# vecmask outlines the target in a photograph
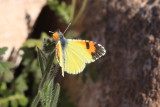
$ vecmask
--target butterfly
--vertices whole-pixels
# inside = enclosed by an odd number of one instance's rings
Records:
[[[56,56],[60,66],[61,66],[62,70],[62,76],[64,76],[64,71],[70,74],[77,74],[81,72],[82,72],[88,62],[89,63],[94,62],[96,60],[100,58],[100,57],[105,55],[106,51],[103,46],[92,41],[84,40],[71,39],[67,39],[65,38],[63,33],[59,31],[60,32],[55,32],[52,34],[54,42],[55,41],[57,41],[56,48]]]

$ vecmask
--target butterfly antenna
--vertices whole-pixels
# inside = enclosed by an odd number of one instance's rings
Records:
[[[53,33],[55,32],[49,31],[49,33]]]
[[[68,29],[70,27],[71,23],[69,23],[69,24],[65,30],[63,34],[65,34],[65,33]]]

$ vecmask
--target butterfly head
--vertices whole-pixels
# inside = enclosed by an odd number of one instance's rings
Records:
[[[62,32],[56,32],[52,34],[53,38],[53,40],[57,41],[62,38],[64,38],[64,36]]]

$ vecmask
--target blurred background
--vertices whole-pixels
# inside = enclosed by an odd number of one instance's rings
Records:
[[[160,0],[0,0],[0,81],[0,107],[29,107],[33,99],[37,93],[38,87],[42,76],[37,58],[36,47],[42,49],[43,39],[52,37],[50,31],[55,31],[59,30],[63,32],[71,21],[72,24],[65,35],[68,38],[91,40],[103,45],[107,51],[106,55],[95,62],[87,65],[84,71],[77,75],[70,75],[65,73],[64,77],[61,76],[61,71],[60,67],[55,81],[61,84],[61,90],[58,103],[58,107],[160,107],[160,28]]]

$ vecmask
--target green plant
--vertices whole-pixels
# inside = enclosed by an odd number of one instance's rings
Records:
[[[56,15],[60,16],[60,20],[65,22],[67,24],[72,23],[73,26],[77,21],[78,21],[84,10],[86,6],[88,0],[83,0],[82,5],[79,11],[78,10],[78,14],[75,15],[76,5],[76,0],[72,0],[71,4],[69,5],[67,5],[63,0],[61,3],[57,1],[53,0],[54,1],[48,0],[48,4],[52,10],[53,10],[58,14]]]
[[[44,40],[43,50],[40,50],[38,47],[37,50],[38,58],[42,75],[42,79],[39,86],[38,92],[35,98],[32,103],[32,107],[37,107],[40,101],[42,106],[43,107],[56,107],[57,105],[58,100],[60,91],[60,86],[57,82],[55,85],[54,80],[55,76],[58,70],[58,65],[53,63],[55,54],[55,51],[53,47],[55,47],[54,41],[53,43],[51,40],[47,39],[48,40]]]
[[[43,43],[42,45],[43,38],[49,38],[47,34],[43,32],[40,39],[30,39],[25,42],[23,48],[20,50],[23,50],[24,54],[21,56],[23,59],[22,63],[20,65],[20,69],[10,70],[13,64],[10,62],[0,62],[0,107],[7,107],[9,106],[14,107],[23,106],[27,106],[30,101],[29,101],[32,97],[33,96],[26,97],[26,93],[28,89],[30,90],[32,90],[28,93],[33,94],[36,92],[39,81],[41,78],[42,77],[40,69],[38,64],[38,60],[36,58],[35,50],[35,46],[40,47],[42,47]],[[0,48],[0,56],[1,56],[7,51],[7,47],[3,47],[5,48]],[[33,76],[33,80],[32,81],[31,75]],[[32,84],[29,83],[33,82],[32,83]]]
[[[24,42],[23,47],[32,48],[39,47],[37,48],[42,48],[43,44],[43,40],[46,39],[50,38],[49,37],[45,32],[43,32],[40,37],[40,39],[29,39]]]
[[[26,96],[25,97],[24,92],[27,88],[26,82],[23,77],[22,75],[18,76],[18,78],[14,78],[14,71],[11,71],[10,68],[11,68],[13,64],[10,62],[0,62],[0,97],[1,95],[0,100],[0,107],[8,107],[9,105],[13,107],[18,107],[19,105],[22,106],[26,106],[28,104],[28,100]],[[7,49],[5,46],[4,48],[0,48],[0,56],[2,56],[7,50]]]
[[[33,95],[37,94],[33,102],[32,101],[32,106],[38,106],[39,102],[44,102],[49,101],[47,100],[41,101],[41,100],[43,96],[44,98],[42,99],[46,99],[45,96],[45,95],[47,96],[46,92],[48,89],[52,90],[52,93],[53,94],[58,92],[53,91],[54,89],[58,90],[55,88],[60,86],[56,85],[52,85],[54,82],[50,81],[50,83],[46,82],[44,87],[38,88],[42,90],[41,91],[37,92],[37,88],[40,81],[39,82],[40,78],[42,81],[42,74],[43,75],[45,74],[44,70],[45,68],[44,64],[46,64],[47,56],[53,51],[55,43],[49,39],[49,36],[45,33],[43,32],[41,35],[40,39],[28,39],[24,44],[22,49],[24,52],[22,65],[26,67],[23,70],[26,74],[28,78],[28,73],[32,73],[29,75],[32,75],[34,80],[33,80],[31,85],[30,83],[30,87],[32,91],[32,93],[30,90],[30,94],[34,94]],[[67,95],[62,93],[60,97],[61,101],[62,100],[58,105],[60,107],[64,107],[60,105],[73,105],[75,104],[71,102],[69,102],[69,97],[67,97]],[[66,34],[67,37],[71,38],[75,37],[76,33],[77,32],[69,31]],[[36,49],[35,47],[41,48],[43,50],[37,49],[38,53],[38,59],[36,57]],[[53,67],[56,63],[57,64],[57,62],[56,58],[52,58],[54,59],[52,60],[54,64]],[[56,68],[55,66],[56,70],[58,66],[56,64]],[[49,93],[50,93],[49,95],[51,95],[50,91],[47,91]],[[34,99],[33,98],[30,98],[31,96],[30,97],[29,95],[29,99]],[[54,77],[50,80],[53,80],[54,81]],[[57,96],[58,96],[58,94],[54,95]],[[47,89],[47,85],[48,83],[48,87]],[[42,97],[40,95],[41,92]],[[50,99],[50,97],[47,97],[48,98]],[[40,104],[43,106],[45,105]],[[41,58],[39,58],[40,55]],[[47,80],[45,79],[43,79],[43,80]],[[44,41],[42,40],[45,39]],[[44,63],[39,63],[42,62]],[[44,104],[46,103],[42,103]],[[55,102],[54,104],[56,104]],[[72,106],[74,107],[76,106]],[[44,44],[46,45],[43,45]]]
[[[4,76],[10,75],[10,77],[14,75],[11,74],[10,68],[12,67],[12,63],[8,62],[0,62],[0,77],[1,79],[3,75]],[[4,53],[5,55],[5,51],[6,52],[8,48],[6,47],[2,47],[4,48],[0,48],[0,58]],[[8,78],[3,77],[6,79]]]

